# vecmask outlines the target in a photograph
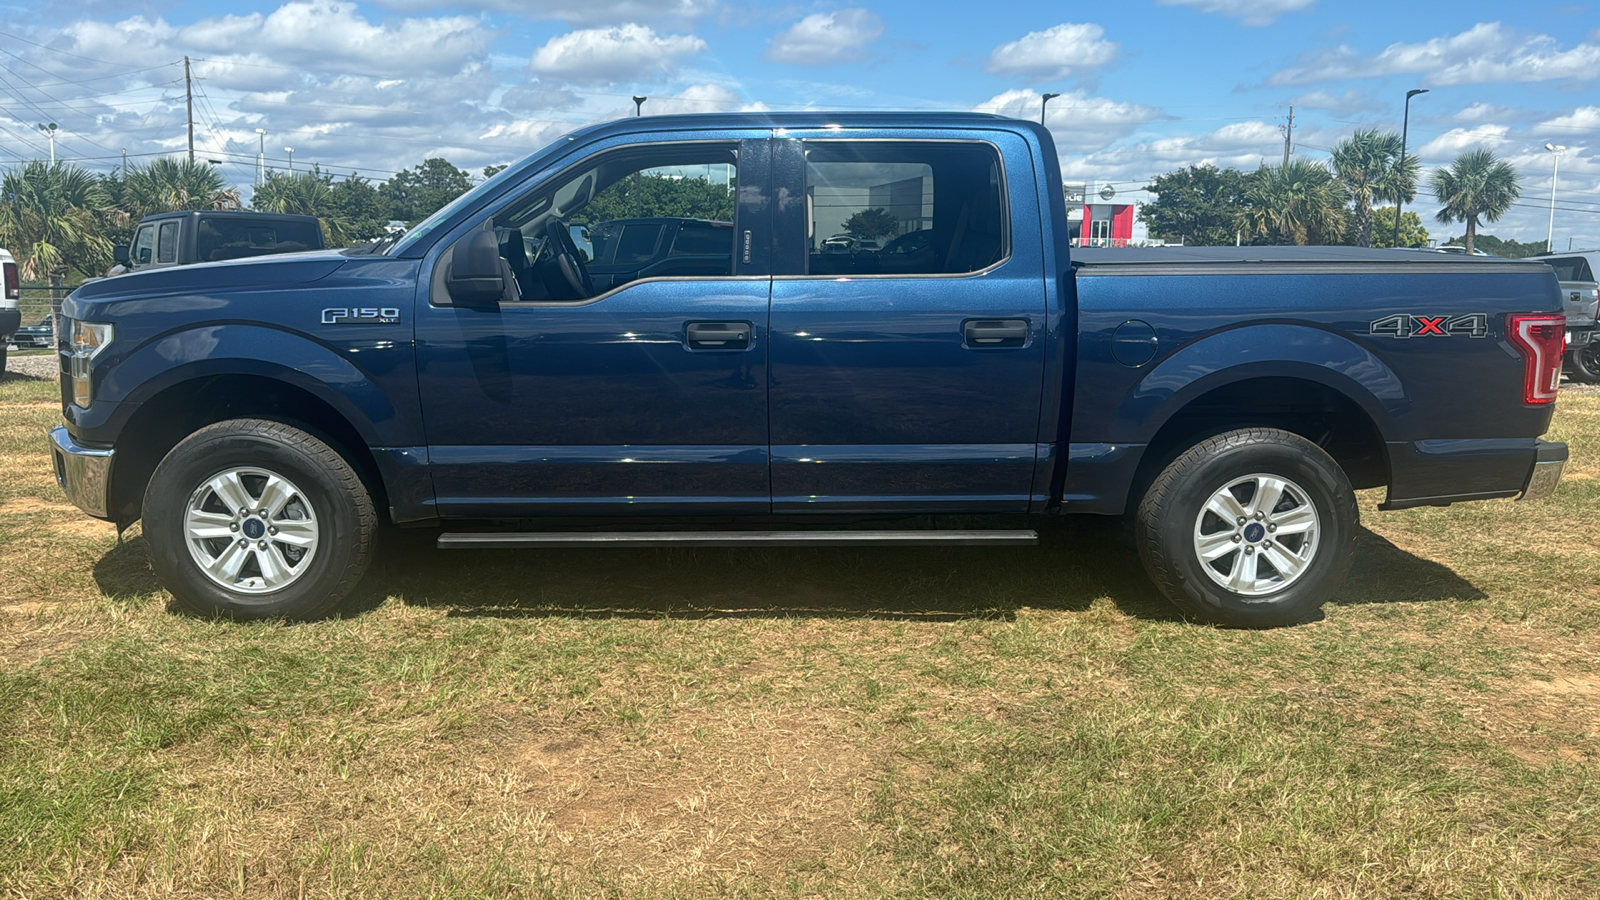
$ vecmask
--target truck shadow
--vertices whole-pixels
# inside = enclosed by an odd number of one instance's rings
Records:
[[[1173,622],[1182,619],[1145,578],[1127,529],[1104,521],[1032,520],[1042,539],[1036,548],[680,548],[445,552],[434,549],[434,530],[385,532],[379,555],[362,588],[342,606],[342,615],[361,615],[392,597],[409,605],[443,609],[452,617],[694,618],[799,617],[946,620],[1013,617],[1020,609],[1083,611],[1103,600],[1131,617]],[[1332,602],[1342,605],[1482,599],[1486,595],[1444,565],[1412,555],[1364,528],[1360,531],[1350,579]],[[159,591],[141,536],[115,547],[98,561],[93,574],[102,594],[129,598]]]

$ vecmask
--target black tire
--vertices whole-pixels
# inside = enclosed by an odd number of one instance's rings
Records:
[[[1572,381],[1582,383],[1600,383],[1600,344],[1592,342],[1568,354],[1567,359],[1567,372]]]
[[[372,560],[378,521],[368,490],[350,464],[323,440],[298,428],[272,421],[238,418],[202,428],[175,446],[157,467],[147,487],[143,505],[143,530],[157,576],[181,606],[197,614],[245,619],[277,618],[312,619],[326,615],[354,589]],[[189,529],[197,516],[220,517],[223,493],[207,487],[221,477],[243,487],[253,507],[288,495],[280,513],[239,518],[220,527],[247,536],[235,552],[232,537],[191,539]],[[246,559],[231,575],[215,579],[203,571],[197,555],[213,554],[220,564],[227,553]],[[311,535],[310,550],[275,543],[290,540],[291,529]],[[264,475],[276,477],[294,491],[279,490],[269,499]],[[249,545],[257,537],[260,552]],[[288,581],[273,588],[272,579]]]
[[[1200,442],[1178,456],[1153,480],[1136,513],[1136,542],[1147,573],[1156,586],[1187,618],[1232,627],[1263,628],[1291,625],[1312,618],[1342,582],[1348,570],[1359,520],[1353,490],[1341,467],[1318,446],[1298,435],[1266,427],[1225,432]],[[1256,491],[1280,479],[1288,482],[1271,512],[1255,516]],[[1205,511],[1209,503],[1226,506],[1225,488],[1244,514],[1243,526]],[[1208,564],[1201,558],[1201,543],[1211,540],[1223,555]],[[1247,568],[1260,579],[1246,579],[1243,592],[1222,582],[1242,577]],[[1291,535],[1288,530],[1307,520],[1313,524],[1306,532]],[[1275,559],[1291,575],[1272,567]],[[1280,536],[1274,516],[1285,524]],[[1270,476],[1272,481],[1257,480],[1255,476]],[[1240,560],[1247,552],[1255,561]]]
[[[4,374],[6,366],[9,338],[0,341],[0,375]]]

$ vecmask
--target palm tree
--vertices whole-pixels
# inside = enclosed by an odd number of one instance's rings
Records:
[[[1520,183],[1514,169],[1487,149],[1480,148],[1463,153],[1449,167],[1435,170],[1431,179],[1431,188],[1442,207],[1436,215],[1438,221],[1445,224],[1465,222],[1465,250],[1470,255],[1474,250],[1476,228],[1480,218],[1487,222],[1497,221],[1520,196]]]
[[[1356,246],[1368,247],[1372,245],[1372,205],[1374,200],[1393,203],[1413,201],[1420,167],[1416,158],[1409,155],[1401,161],[1402,139],[1398,134],[1370,129],[1358,129],[1352,136],[1336,144],[1332,151],[1333,170],[1349,192],[1354,202],[1354,242]]]
[[[185,210],[207,210],[236,209],[240,207],[240,198],[237,190],[228,186],[222,176],[214,166],[181,158],[163,157],[133,168],[127,173],[122,188],[122,209],[134,221],[155,213]]]
[[[0,182],[0,193],[7,201],[0,204],[0,246],[11,248],[24,279],[48,278],[52,292],[52,312],[59,312],[64,279],[72,269],[89,276],[101,272],[110,263],[111,243],[104,233],[106,215],[111,211],[109,198],[97,176],[80,166],[34,160],[6,172]]]
[[[316,216],[320,221],[326,242],[329,247],[345,246],[353,237],[356,228],[345,213],[333,188],[332,175],[314,167],[310,172],[297,172],[292,174],[270,173],[265,183],[256,190],[252,198],[252,208],[268,212]]]
[[[1239,217],[1239,227],[1248,233],[1298,245],[1336,243],[1345,230],[1348,192],[1327,167],[1319,162],[1296,158],[1281,166],[1263,166],[1248,177],[1243,194],[1245,206]]]

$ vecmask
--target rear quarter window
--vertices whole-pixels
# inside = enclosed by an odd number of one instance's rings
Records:
[[[231,218],[201,219],[196,240],[196,254],[199,261],[214,261],[317,249],[322,246],[320,226],[313,222],[280,221],[260,222]]]
[[[1571,257],[1567,258],[1553,258],[1546,261],[1555,271],[1560,282],[1594,281],[1595,279],[1587,259],[1583,257]]]

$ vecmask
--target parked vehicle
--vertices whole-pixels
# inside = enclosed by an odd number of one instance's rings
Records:
[[[18,328],[10,339],[10,344],[19,350],[34,349],[48,349],[55,346],[54,341],[53,316],[47,315],[37,324]]]
[[[1036,542],[1035,532],[1005,522],[956,530],[888,524],[926,515],[1134,514],[1136,546],[1155,585],[1191,618],[1239,626],[1285,625],[1313,615],[1343,579],[1359,528],[1354,488],[1387,488],[1381,510],[1550,494],[1562,474],[1567,446],[1538,439],[1551,422],[1565,325],[1555,275],[1544,263],[1344,248],[1262,247],[1073,252],[1051,133],[1027,121],[973,114],[804,113],[632,118],[579,131],[482,183],[394,241],[356,249],[245,260],[86,283],[67,300],[64,423],[49,435],[58,478],[73,503],[122,526],[142,517],[155,572],[181,605],[208,615],[316,617],[332,609],[368,568],[379,523],[441,527],[440,548],[871,544],[1010,545]],[[570,227],[594,199],[643,170],[737,167],[732,229],[711,222],[718,248],[658,276],[661,235],[647,254],[594,251],[598,280]],[[926,242],[905,252],[829,254],[817,241],[807,201],[821,184],[834,205],[852,202],[924,223]],[[677,220],[699,230],[709,205]]]
[[[1600,310],[1600,290],[1591,261],[1582,254],[1543,254],[1531,258],[1547,263],[1555,270],[1564,302],[1567,321],[1566,369],[1572,380],[1587,383],[1600,383],[1600,346],[1594,342],[1597,314]]]
[[[603,292],[640,278],[669,277],[682,273],[731,275],[734,240],[733,222],[673,217],[649,217],[605,221],[585,229],[589,245],[588,272],[596,292]],[[539,241],[525,241],[521,232],[507,228],[506,232],[524,243],[524,248],[537,252]]]
[[[320,223],[314,216],[238,211],[179,211],[146,216],[136,229],[132,245],[112,248],[116,262],[129,271],[140,271],[199,263],[323,249],[324,245]]]
[[[0,248],[0,279],[3,279],[3,290],[0,290],[0,373],[4,372],[8,346],[21,324],[20,301],[20,277],[17,265],[9,251]]]

